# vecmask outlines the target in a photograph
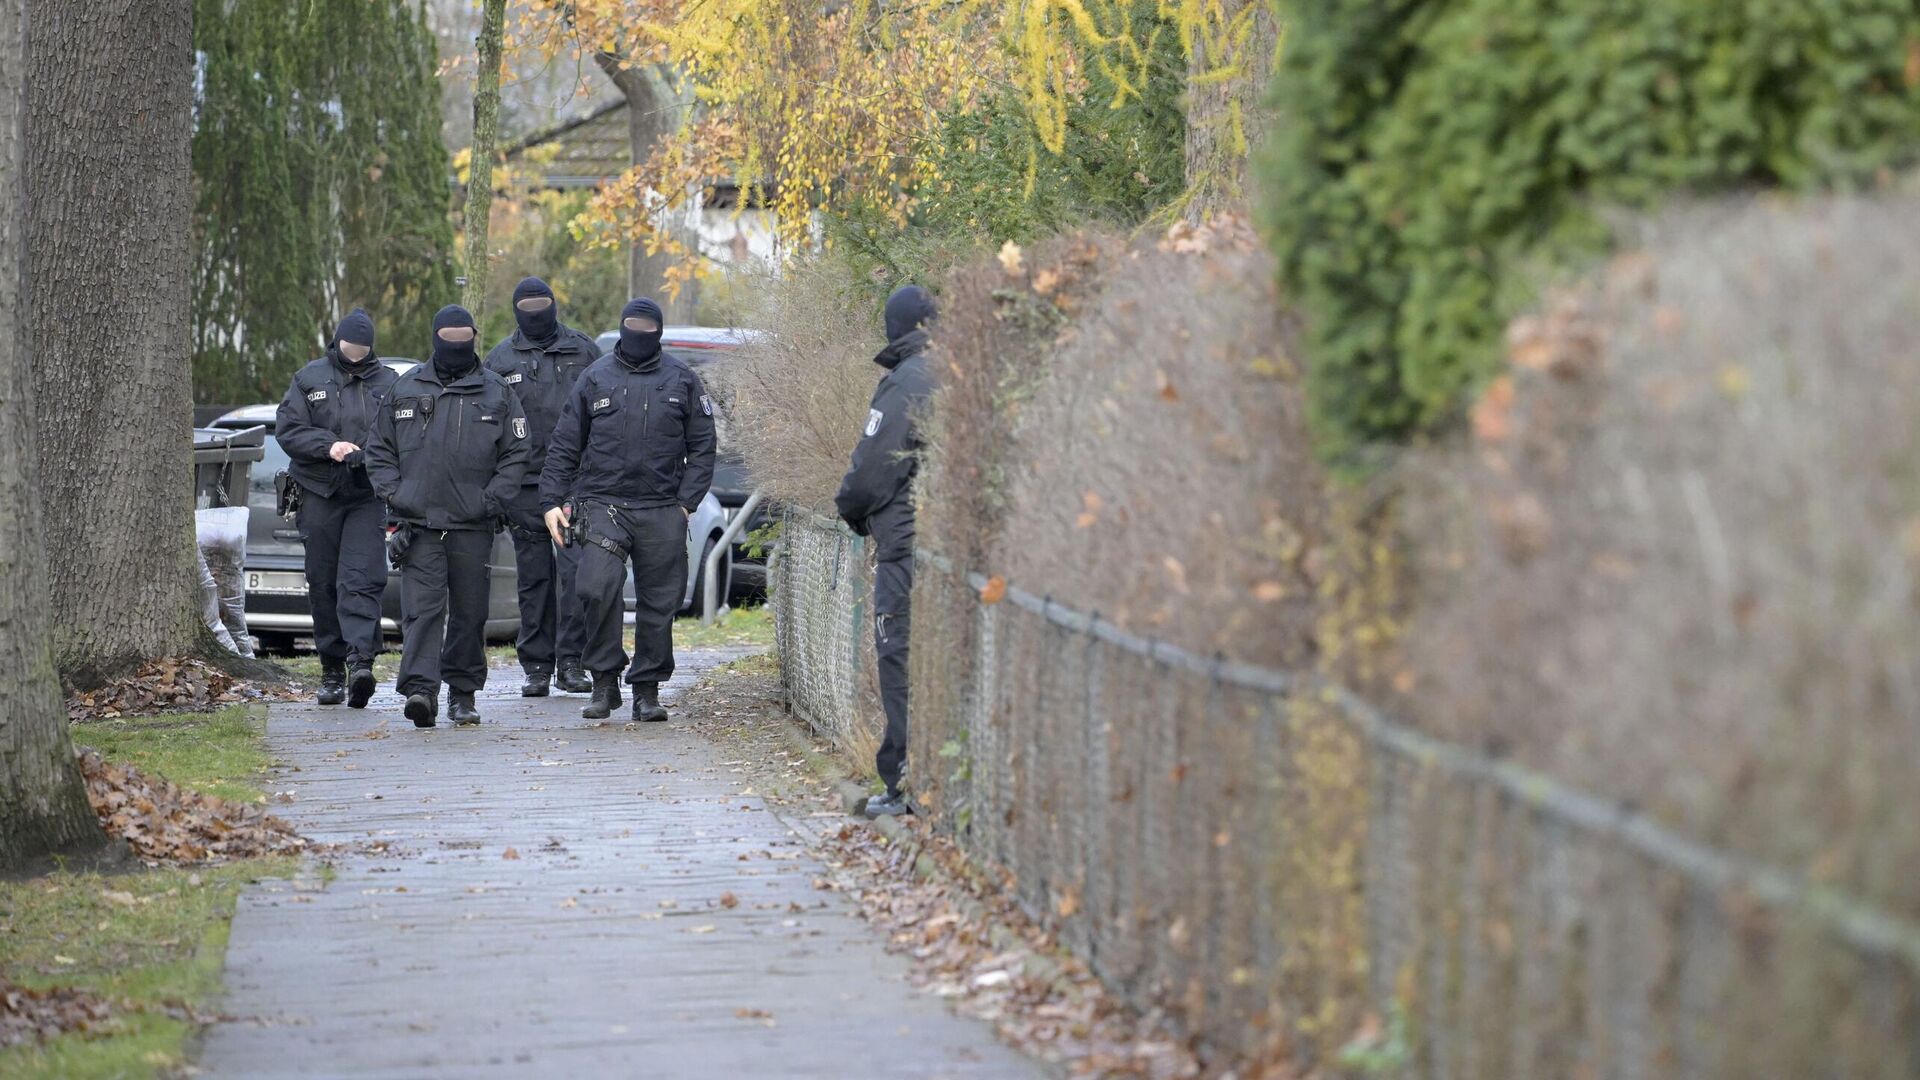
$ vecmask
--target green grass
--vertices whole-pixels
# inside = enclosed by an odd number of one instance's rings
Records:
[[[0,882],[0,973],[29,988],[75,987],[108,999],[115,1018],[103,1029],[0,1050],[0,1076],[62,1078],[145,1077],[176,1074],[186,1065],[186,1046],[196,1027],[186,1010],[208,1008],[219,994],[228,929],[237,895],[248,882],[265,877],[290,877],[302,864],[293,858],[275,858],[193,869],[149,869],[109,875],[64,870],[31,879]],[[187,787],[231,799],[262,799],[258,782],[271,762],[262,745],[262,719],[241,706],[214,712],[93,721],[72,726],[75,741]]]
[[[239,801],[257,801],[265,797],[257,782],[271,763],[261,744],[262,719],[241,705],[213,713],[166,715],[91,721],[72,726],[73,741],[96,748],[108,759],[131,764],[193,790]]]
[[[732,608],[717,618],[711,627],[703,627],[698,618],[677,619],[674,625],[674,640],[677,648],[766,645],[773,645],[773,624],[771,608],[766,606]]]
[[[208,1006],[217,995],[234,901],[244,884],[265,877],[289,877],[299,866],[297,859],[278,858],[193,870],[153,870],[112,876],[63,872],[19,882],[0,882],[0,970],[21,985],[34,988],[80,987],[110,1000],[115,1018],[105,1031],[66,1034],[50,1041],[0,1050],[0,1076],[62,1078],[147,1077],[182,1068],[193,1023],[166,1011]]]

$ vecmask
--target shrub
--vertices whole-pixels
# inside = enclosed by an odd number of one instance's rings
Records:
[[[1497,337],[1506,319],[1536,295],[1545,269],[1599,252],[1608,238],[1596,208],[1651,205],[1670,193],[1778,185],[1801,189],[1866,187],[1913,158],[1920,127],[1920,14],[1907,0],[1754,0],[1746,3],[1640,0],[1611,4],[1512,3],[1507,0],[1397,0],[1391,3],[1292,0],[1283,17],[1290,29],[1272,97],[1282,115],[1260,166],[1266,191],[1264,221],[1279,256],[1282,276],[1308,320],[1311,410],[1317,436],[1328,453],[1348,458],[1371,442],[1400,439],[1444,421],[1497,364]]]
[[[1618,256],[1599,279],[1513,326],[1510,368],[1474,411],[1475,440],[1422,463],[1408,481],[1423,588],[1406,641],[1417,678],[1399,708],[1444,735],[1511,755],[1589,789],[1637,803],[1694,834],[1914,913],[1920,911],[1912,777],[1920,770],[1920,471],[1920,302],[1920,208],[1911,201],[1840,200],[1798,207],[1759,203],[1665,219],[1651,252]]]

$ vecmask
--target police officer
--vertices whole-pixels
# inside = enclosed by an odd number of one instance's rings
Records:
[[[484,630],[489,598],[488,556],[501,521],[522,482],[531,445],[527,421],[517,396],[501,377],[480,367],[473,317],[463,308],[452,304],[436,313],[431,361],[414,367],[395,380],[388,405],[378,414],[366,453],[367,473],[397,526],[394,544],[403,587],[404,645],[396,688],[406,696],[405,715],[419,727],[435,726],[442,675],[450,688],[448,715],[456,725],[479,723],[473,695],[485,682]]]
[[[388,575],[383,529],[383,508],[365,469],[365,448],[376,414],[383,409],[397,376],[374,354],[375,326],[366,311],[356,308],[341,320],[326,355],[299,369],[277,411],[275,437],[290,458],[289,475],[302,492],[296,523],[304,545],[308,597],[323,674],[317,702],[364,708],[374,690],[373,662],[381,649],[380,607]]]
[[[547,447],[567,398],[581,373],[600,356],[595,339],[560,322],[554,293],[541,278],[527,277],[520,281],[512,294],[517,331],[490,351],[484,364],[515,390],[527,415],[531,447],[526,479],[505,510],[516,553],[520,626],[515,650],[525,674],[522,696],[547,697],[551,677],[564,692],[585,692],[592,689],[581,664],[583,628],[574,589],[577,549],[555,547],[544,525],[538,487]]]
[[[836,511],[859,535],[872,537],[877,555],[874,612],[879,681],[886,720],[884,738],[876,754],[876,768],[886,787],[885,794],[867,801],[868,816],[897,815],[911,812],[902,790],[908,733],[908,658],[915,516],[912,488],[922,437],[918,427],[934,385],[926,363],[927,328],[937,313],[931,296],[919,286],[905,286],[891,295],[884,310],[888,344],[874,359],[886,371],[875,390],[863,433],[836,497]]]
[[[540,486],[546,522],[556,542],[565,544],[567,527],[576,524],[581,543],[576,583],[586,628],[584,660],[593,677],[593,695],[582,716],[601,720],[622,703],[618,683],[622,666],[634,691],[633,720],[664,721],[668,716],[657,700],[658,685],[673,674],[672,621],[685,592],[687,569],[687,519],[708,491],[714,469],[715,437],[711,402],[699,377],[683,362],[661,350],[662,314],[655,302],[641,297],[625,305],[616,349],[589,367],[574,388],[550,444]],[[630,559],[636,584],[635,652],[630,665],[622,646],[623,584]]]

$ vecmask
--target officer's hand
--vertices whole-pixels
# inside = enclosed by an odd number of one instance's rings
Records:
[[[544,516],[546,526],[555,543],[562,547],[567,546],[565,531],[570,523],[570,518],[565,508],[557,507],[547,511]]]
[[[344,440],[335,442],[329,449],[329,456],[336,462],[344,461],[349,454],[360,451],[361,447],[353,443]]]

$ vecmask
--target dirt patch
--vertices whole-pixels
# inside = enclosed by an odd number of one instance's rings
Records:
[[[306,842],[284,821],[255,806],[194,792],[128,765],[109,763],[93,750],[83,747],[78,756],[92,806],[107,833],[127,842],[134,854],[151,865],[184,865],[222,862],[265,855],[294,853],[306,850]]]
[[[207,711],[225,706],[259,700],[290,700],[298,695],[294,688],[246,682],[202,661],[191,659],[163,658],[143,664],[135,673],[96,689],[82,692],[69,689],[66,697],[70,722],[82,722],[178,711]]]

